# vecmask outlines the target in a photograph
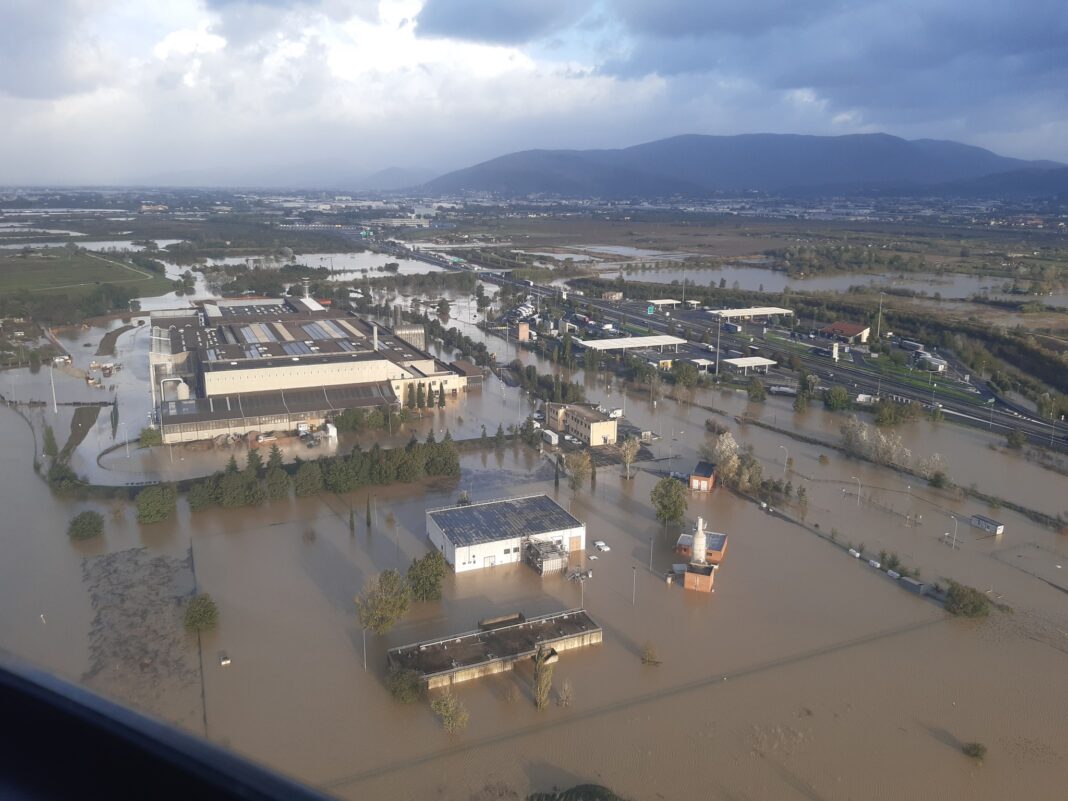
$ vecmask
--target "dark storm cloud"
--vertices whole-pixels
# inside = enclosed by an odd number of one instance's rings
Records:
[[[423,35],[492,43],[518,44],[547,36],[577,21],[593,4],[585,0],[427,0],[417,19],[417,32]]]
[[[1017,108],[1037,93],[1053,93],[1064,100],[1068,74],[1068,4],[1060,0],[1027,0],[1013,4],[988,0],[920,0],[885,2],[790,2],[786,0],[754,0],[744,3],[697,0],[661,0],[655,3],[632,0],[609,0],[608,8],[629,35],[629,49],[602,67],[606,73],[630,77],[652,74],[671,76],[707,73],[723,79],[740,79],[770,90],[809,89],[836,108],[874,111],[886,122],[944,118],[994,107]]]

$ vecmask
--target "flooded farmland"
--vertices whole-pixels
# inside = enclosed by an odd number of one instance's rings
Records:
[[[140,527],[128,502],[56,499],[32,470],[43,424],[52,425],[62,446],[72,421],[71,401],[117,401],[118,426],[105,408],[71,460],[76,471],[114,485],[218,470],[233,451],[121,447],[147,418],[146,332],[136,316],[114,344],[124,368],[99,392],[67,372],[15,370],[0,376],[0,393],[24,402],[50,400],[53,377],[59,406],[0,408],[0,488],[9,511],[0,530],[0,646],[19,656],[345,798],[463,799],[597,781],[630,798],[853,798],[1060,798],[1067,757],[1062,744],[1068,731],[1068,541],[1016,512],[995,509],[832,450],[733,419],[743,415],[834,443],[843,418],[814,408],[798,416],[782,398],[755,405],[738,391],[698,390],[689,404],[629,391],[602,375],[573,374],[591,399],[625,409],[628,420],[660,436],[629,482],[616,466],[599,467],[593,487],[555,489],[551,462],[533,449],[512,445],[463,453],[461,477],[276,502],[254,509],[192,513],[182,500],[172,521]],[[427,551],[425,509],[453,503],[462,490],[476,500],[543,492],[555,497],[612,548],[578,560],[594,574],[584,586],[517,566],[446,576],[443,601],[418,605],[387,636],[367,638],[367,671],[352,599],[369,577],[386,568],[403,568]],[[562,654],[555,676],[575,687],[571,705],[534,709],[528,667],[457,687],[472,716],[466,733],[447,736],[425,704],[398,706],[383,686],[385,652],[390,647],[472,629],[479,618],[518,611],[531,615],[575,607],[583,596],[588,613],[605,629],[604,644]],[[801,513],[791,504],[774,514],[723,490],[689,496],[688,521],[700,515],[731,540],[712,595],[691,594],[664,582],[677,530],[662,531],[648,502],[658,471],[692,469],[711,417],[752,447],[767,476],[784,475],[810,496],[804,527],[790,521]],[[952,480],[1051,514],[1063,512],[1063,476],[990,446],[1001,438],[976,429],[920,422],[899,429],[904,442],[918,457],[940,452]],[[530,399],[491,376],[483,388],[394,432],[359,441],[389,445],[446,428],[462,439],[524,418]],[[980,622],[957,620],[844,552],[845,543],[896,553],[928,581],[964,580],[1012,609]],[[474,307],[449,294],[455,323],[506,362],[517,357],[545,372],[560,368],[474,326]],[[218,601],[220,626],[199,639],[182,631],[174,609],[194,587]],[[105,535],[86,543],[71,543],[64,532],[72,515],[90,507],[105,515]],[[92,360],[104,328],[59,332],[78,370]],[[978,511],[1006,522],[1003,539],[988,538],[965,521]],[[983,741],[990,751],[981,767],[959,753],[965,741]],[[148,670],[154,692],[123,677]],[[654,646],[661,665],[641,664],[644,645]],[[685,768],[700,761],[712,768],[704,778]],[[886,781],[887,764],[911,766]],[[959,517],[956,547],[945,539]]]

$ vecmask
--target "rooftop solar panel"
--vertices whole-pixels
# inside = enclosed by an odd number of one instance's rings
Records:
[[[584,525],[546,495],[506,499],[453,507],[427,512],[453,544],[461,547],[507,539],[512,539],[578,527]]]

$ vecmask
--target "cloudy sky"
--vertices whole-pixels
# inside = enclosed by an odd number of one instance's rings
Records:
[[[160,180],[292,180],[292,175],[358,174],[396,165],[446,171],[521,148],[618,147],[681,133],[793,132],[827,134],[883,131],[907,137],[951,138],[991,148],[1008,156],[1068,160],[1068,2],[1052,0],[537,0],[0,0],[0,183],[121,183]]]

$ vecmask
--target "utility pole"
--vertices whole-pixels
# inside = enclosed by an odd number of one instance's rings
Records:
[[[632,606],[636,605],[636,567],[632,566]]]
[[[54,382],[54,364],[50,366],[50,376],[51,388],[53,403],[53,408],[54,414],[58,414],[58,407],[56,397],[55,387]]]
[[[881,327],[882,307],[884,292],[879,292],[879,308],[877,320],[877,325],[876,340],[880,342],[881,332]]]
[[[649,561],[649,569],[651,573],[653,569],[653,555],[654,537],[650,536],[649,542],[650,546]]]
[[[723,323],[721,317],[717,323],[716,357],[715,370],[715,374],[718,379],[719,373],[720,351],[720,340]]]

